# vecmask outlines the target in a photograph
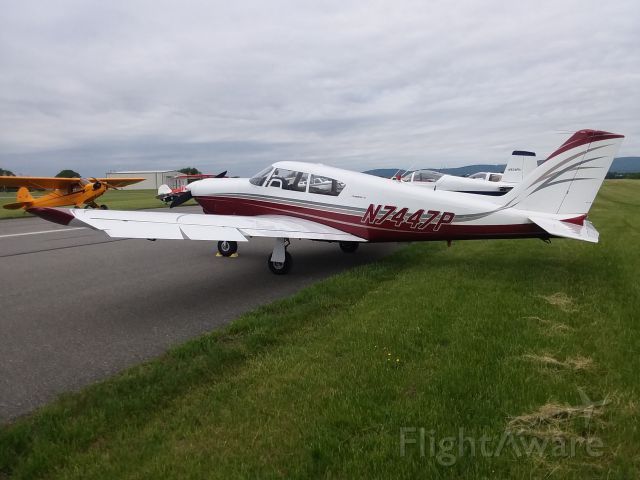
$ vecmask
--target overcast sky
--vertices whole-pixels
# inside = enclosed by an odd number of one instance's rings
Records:
[[[210,173],[228,169],[232,175],[247,175],[274,161],[296,159],[358,169],[381,167],[439,167],[483,163],[504,163],[514,148],[533,149],[542,159],[580,127],[603,129],[627,135],[619,155],[640,155],[640,1],[392,1],[151,1],[4,1],[0,18],[0,167],[22,174],[51,175],[70,167],[85,175],[101,175],[110,170],[169,169],[192,165]]]

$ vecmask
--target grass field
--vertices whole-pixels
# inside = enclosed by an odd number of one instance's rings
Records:
[[[155,190],[110,190],[96,200],[98,204],[106,204],[110,209],[127,210],[153,208],[162,208],[165,204],[154,197],[158,194]],[[22,210],[9,210],[0,207],[0,220],[1,219],[30,217],[32,215]],[[1,207],[6,204],[15,202],[15,193],[4,192],[0,192],[0,206]],[[184,205],[195,205],[195,201],[189,201]],[[39,196],[39,193],[35,193],[34,196]]]
[[[292,478],[638,478],[640,474],[640,325],[637,318],[640,301],[640,182],[623,180],[605,183],[590,216],[602,235],[599,245],[556,239],[549,246],[538,240],[455,242],[451,249],[442,244],[415,244],[378,263],[346,272],[240,318],[223,330],[195,339],[159,358],[75,394],[66,395],[49,406],[0,430],[0,477],[21,478]]]

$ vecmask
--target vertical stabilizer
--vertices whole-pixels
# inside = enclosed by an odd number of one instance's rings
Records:
[[[513,183],[521,183],[527,175],[537,167],[537,159],[534,152],[517,150],[512,152],[512,155],[505,168],[502,178],[502,182]]]
[[[34,199],[31,195],[27,187],[20,187],[17,192],[16,201],[15,203],[6,204],[2,207],[6,209],[14,210],[22,208],[28,208],[33,205]]]
[[[524,210],[551,214],[584,215],[588,212],[621,144],[624,136],[608,132],[584,129],[576,132],[518,185],[502,198],[506,207],[513,207]]]

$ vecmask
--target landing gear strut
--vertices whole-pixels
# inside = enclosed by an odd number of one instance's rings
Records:
[[[353,253],[357,250],[359,246],[359,242],[355,242],[341,241],[340,243],[339,241],[339,246],[342,251],[346,253]]]
[[[290,243],[288,239],[282,238],[277,238],[272,254],[268,258],[268,266],[271,272],[277,275],[282,275],[289,272],[293,263],[292,256],[286,250]]]
[[[232,255],[237,252],[238,248],[237,242],[233,241],[219,241],[217,246],[219,254],[225,257],[228,257]]]

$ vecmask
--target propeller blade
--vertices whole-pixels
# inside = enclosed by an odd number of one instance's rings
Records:
[[[172,201],[169,208],[173,208],[183,204],[193,198],[191,191],[187,191],[181,194]]]
[[[215,176],[214,178],[224,178],[226,176],[227,172],[228,171],[224,171],[220,173]]]

